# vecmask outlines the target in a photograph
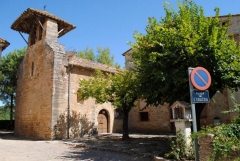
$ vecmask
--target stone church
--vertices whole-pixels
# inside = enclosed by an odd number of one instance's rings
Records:
[[[82,100],[77,96],[76,92],[81,92],[79,85],[79,80],[90,78],[96,68],[104,72],[114,73],[117,69],[102,64],[85,60],[77,57],[75,52],[65,51],[64,46],[58,43],[58,38],[64,35],[70,31],[76,28],[74,25],[46,11],[28,8],[13,23],[11,28],[21,33],[25,33],[29,35],[26,41],[28,45],[23,61],[20,65],[18,71],[18,79],[16,103],[15,116],[15,135],[38,139],[51,139],[74,138],[97,133],[113,133],[122,131],[122,118],[121,111],[115,109],[110,103],[96,104],[94,99]],[[174,131],[174,125],[169,121],[172,117],[171,110],[168,103],[160,107],[149,107],[144,110],[140,110],[146,105],[143,101],[139,101],[136,107],[131,110],[129,114],[129,129],[130,133],[152,133],[156,134],[167,133]],[[228,102],[228,94],[223,95],[219,94],[220,99],[220,103],[207,105],[208,106],[221,106],[221,109],[229,107]],[[220,116],[219,112],[213,113],[209,114],[208,109],[203,113],[207,125],[213,123],[213,117]],[[129,59],[126,55],[126,63]],[[223,123],[226,120],[222,119]]]
[[[27,42],[28,46],[23,61],[19,67],[18,72],[18,78],[17,93],[15,115],[15,134],[27,137],[41,139],[55,139],[80,137],[86,134],[97,132],[98,133],[122,132],[122,117],[121,112],[113,108],[110,103],[100,104],[95,104],[94,99],[84,100],[79,99],[76,92],[81,90],[79,84],[80,79],[88,79],[93,73],[95,69],[99,69],[105,72],[115,73],[117,69],[102,64],[85,60],[77,57],[75,52],[71,52],[65,51],[64,46],[58,43],[58,38],[64,35],[75,28],[75,26],[66,21],[61,19],[54,15],[45,11],[36,9],[28,8],[13,23],[11,28],[21,33],[25,33],[29,35]],[[130,112],[129,119],[129,130],[135,132],[170,132],[169,120],[170,116],[168,105],[158,110],[155,108],[149,108],[143,111],[139,111],[142,105],[139,101],[139,105]]]

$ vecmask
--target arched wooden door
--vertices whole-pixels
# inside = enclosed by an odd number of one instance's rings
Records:
[[[107,133],[108,131],[108,116],[106,111],[105,110],[101,110],[98,115],[98,132],[99,134],[103,133]]]

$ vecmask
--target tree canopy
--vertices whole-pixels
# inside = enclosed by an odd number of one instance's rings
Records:
[[[111,66],[118,68],[120,68],[120,64],[116,63],[114,63],[114,55],[111,56],[110,51],[110,49],[108,48],[103,48],[99,46],[97,49],[97,53],[99,54],[95,55],[94,53],[94,50],[91,48],[87,47],[85,50],[81,51],[78,52],[78,57],[92,61],[97,62]]]
[[[109,73],[107,74],[97,70],[94,76],[88,80],[82,79],[79,84],[82,91],[77,94],[80,95],[82,99],[87,99],[91,97],[96,99],[96,103],[100,103],[111,102],[114,107],[122,111],[123,113],[123,138],[121,139],[125,140],[129,138],[128,131],[128,114],[132,107],[134,107],[134,103],[135,103],[138,97],[138,91],[137,93],[138,85],[136,78],[136,74],[134,72],[126,70],[123,70],[113,74]]]
[[[215,8],[215,17],[205,17],[204,10],[201,6],[198,6],[193,2],[189,0],[183,0],[183,3],[178,2],[178,11],[175,11],[171,5],[167,3],[165,3],[164,7],[166,15],[158,21],[156,18],[149,18],[145,36],[137,31],[134,36],[135,42],[130,44],[134,52],[131,54],[136,70],[139,74],[138,78],[141,86],[142,86],[140,93],[146,101],[147,105],[151,104],[156,106],[165,102],[172,103],[176,101],[181,101],[190,102],[188,71],[188,67],[196,67],[200,66],[206,68],[210,73],[212,79],[212,83],[209,89],[210,98],[212,98],[216,91],[222,91],[226,88],[237,90],[240,84],[240,45],[234,41],[233,35],[228,35],[229,22],[231,18],[230,15],[227,22],[222,23],[219,17],[220,8]],[[196,104],[196,113],[198,130],[200,130],[200,116],[205,104]]]
[[[158,21],[156,18],[150,18],[149,17],[145,35],[136,32],[134,36],[136,42],[131,44],[134,53],[131,54],[137,71],[139,72],[140,85],[143,87],[141,93],[146,100],[148,104],[158,105],[164,102],[172,103],[178,100],[183,101],[190,102],[188,75],[187,68],[201,66],[205,68],[210,72],[212,79],[212,83],[209,90],[211,98],[217,90],[221,91],[225,88],[237,89],[240,84],[240,49],[239,44],[234,41],[233,36],[229,36],[228,34],[229,21],[223,24],[219,18],[219,9],[215,8],[215,17],[204,17],[204,10],[201,6],[197,6],[194,2],[188,0],[184,0],[183,3],[178,2],[178,11],[175,11],[169,4],[165,3],[164,7],[166,14],[166,16]]]
[[[11,111],[10,112],[10,118],[12,121],[13,113],[13,109],[15,105],[16,88],[17,84],[17,70],[19,65],[23,59],[24,55],[26,51],[26,47],[22,48],[24,49],[14,50],[15,51],[8,53],[4,58],[3,56],[0,62],[0,99],[4,104],[5,107],[9,107]]]

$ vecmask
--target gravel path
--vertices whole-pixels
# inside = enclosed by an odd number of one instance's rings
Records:
[[[78,147],[73,144],[67,144],[62,141],[46,141],[26,140],[14,136],[13,133],[1,132],[0,130],[0,161],[66,161],[71,160],[71,161],[75,160],[90,161],[131,161],[135,160],[140,161],[150,161],[154,160],[150,157],[144,157],[115,152],[100,150],[93,149],[88,147]]]

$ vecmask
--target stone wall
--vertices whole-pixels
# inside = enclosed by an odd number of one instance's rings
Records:
[[[89,79],[95,71],[88,69],[75,66],[71,67],[70,78],[69,77],[70,83],[70,94],[69,92],[70,100],[70,111],[74,111],[82,116],[86,117],[86,122],[87,120],[89,124],[93,124],[93,128],[97,129],[98,123],[97,117],[99,112],[104,108],[108,113],[109,118],[108,119],[108,133],[117,132],[122,132],[122,118],[115,117],[116,109],[109,103],[100,104],[96,104],[94,99],[85,100],[81,103],[77,102],[77,92],[79,88],[79,81],[82,79]],[[171,130],[171,125],[170,121],[171,115],[168,103],[162,106],[156,107],[149,107],[145,110],[141,110],[145,105],[143,101],[138,103],[137,107],[133,107],[129,114],[129,131],[132,133],[140,132],[141,133],[151,133],[158,134],[172,131]],[[148,112],[149,121],[140,121],[140,112]],[[70,137],[76,136],[73,133]]]
[[[205,136],[200,138],[199,141],[200,146],[199,157],[199,161],[207,161],[210,157],[213,151],[213,145],[212,140],[214,136],[213,134],[209,134]],[[235,158],[240,156],[240,151],[236,152],[234,152],[229,159],[226,159],[222,158],[221,160],[223,161],[234,160]]]
[[[206,114],[201,119],[201,125],[204,126],[209,125],[213,125],[214,123],[214,118],[218,117],[219,118],[221,123],[229,123],[230,121],[230,119],[229,114],[223,114],[222,111],[225,111],[230,109],[229,102],[228,90],[226,89],[222,92],[224,93],[218,92],[213,96],[213,97],[210,103],[206,105],[204,110],[207,110],[204,112],[202,112],[202,115]]]
[[[43,36],[42,40],[32,43],[29,42],[29,45],[23,61],[19,68],[17,89],[15,125],[15,134],[31,138],[44,139],[54,139],[55,135],[54,129],[60,114],[68,108],[68,78],[66,70],[68,64],[67,59],[67,55],[62,45],[58,44],[58,26],[56,21],[47,19],[43,25],[45,29],[43,32]],[[29,41],[31,41],[31,36],[29,36]]]
[[[203,112],[202,111],[201,124],[203,126],[210,125],[214,125],[214,118],[218,117],[220,119],[220,123],[226,123],[224,124],[230,123],[233,118],[238,115],[240,115],[236,112],[234,113],[225,114],[221,112],[224,111],[232,110],[234,107],[230,97],[231,93],[232,92],[227,89],[225,89],[222,93],[218,91],[213,97],[210,103],[208,105],[207,103]],[[239,103],[240,96],[240,92],[238,91],[239,92],[234,92],[234,95],[237,102]]]
[[[15,134],[23,136],[32,138],[47,139],[51,139],[51,126],[52,112],[52,108],[53,80],[53,67],[53,52],[50,50],[45,50],[45,41],[39,41],[35,44],[28,48],[23,61],[18,71],[18,76],[17,95],[16,99],[15,120]]]
[[[229,24],[229,29],[228,34],[233,34],[234,36],[235,41],[237,41],[238,43],[239,39],[240,29],[239,24],[240,26],[240,18],[239,18],[240,16],[238,15],[233,15],[231,18],[231,20]],[[220,19],[223,23],[227,21],[228,21],[228,16],[221,16],[219,17]]]
[[[55,136],[54,130],[53,130],[56,124],[60,114],[67,111],[68,105],[68,81],[67,64],[68,66],[67,58],[67,54],[64,49],[64,46],[60,45],[57,43],[48,42],[46,46],[46,50],[52,50],[53,52],[53,60],[52,65],[53,71],[53,75],[52,82],[53,80],[52,93],[52,107],[51,111],[52,115],[51,122],[51,126],[52,138],[56,137]]]
[[[79,129],[81,132],[81,126],[91,126],[91,129],[88,130],[97,130],[98,125],[98,121],[97,119],[99,112],[103,109],[107,110],[108,116],[108,132],[112,134],[113,129],[114,111],[114,107],[109,103],[100,104],[96,104],[94,99],[92,98],[79,102],[77,100],[77,92],[79,88],[80,90],[79,83],[81,79],[89,79],[94,72],[93,70],[88,69],[76,66],[72,66],[74,67],[71,67],[70,82],[70,89],[69,93],[70,101],[70,111],[74,111],[79,114],[80,117],[84,117],[85,119],[85,124],[87,121],[88,125],[81,125],[81,123]],[[70,135],[70,137],[74,137],[74,135]],[[72,128],[74,127],[69,127]]]
[[[200,146],[199,151],[199,160],[202,161],[207,161],[210,157],[212,153],[212,140],[213,136],[214,135],[210,134],[208,135],[207,135],[203,137],[200,138],[199,141]]]
[[[170,105],[165,103],[163,106],[154,107],[152,106],[145,108],[147,109],[141,110],[145,107],[145,103],[144,101],[140,101],[139,103],[138,101],[137,107],[134,108],[130,111],[129,116],[129,126],[130,132],[150,133],[160,134],[161,133],[170,132],[171,130],[171,126],[170,122],[171,116],[171,112],[169,106]],[[141,121],[141,112],[147,112],[148,114],[148,121]]]
[[[143,110],[142,110],[145,106],[145,102],[143,101],[139,101],[136,107],[133,107],[129,113],[129,122],[128,120],[129,126],[129,132],[132,133],[136,133],[155,134],[161,134],[168,133],[172,131],[172,124],[170,123],[171,115],[169,104],[165,104],[162,106],[154,107],[150,106]],[[117,132],[122,132],[122,119],[119,119],[115,118],[114,123],[114,131]],[[141,112],[146,112],[148,115],[148,120],[141,120]]]

